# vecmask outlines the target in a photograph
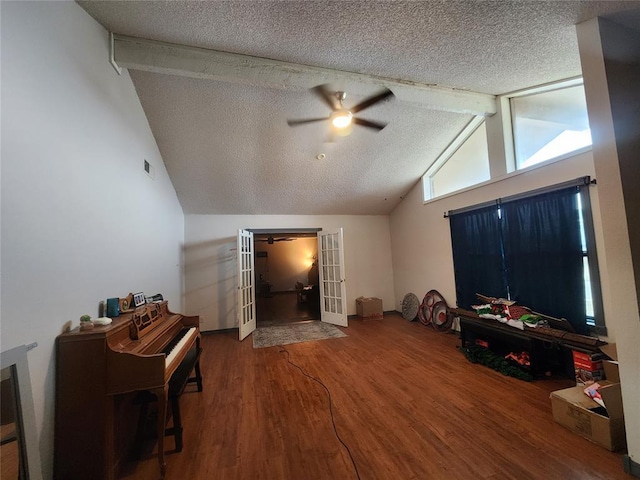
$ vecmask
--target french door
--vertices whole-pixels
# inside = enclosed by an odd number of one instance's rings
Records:
[[[346,302],[346,289],[344,269],[343,228],[341,228],[333,232],[318,232],[318,253],[319,265],[320,299],[321,321],[341,326],[348,326]]]
[[[239,230],[237,240],[237,277],[238,281],[237,292],[237,313],[239,329],[239,340],[243,340],[256,329],[255,294],[254,266],[253,243],[253,233],[245,230]]]

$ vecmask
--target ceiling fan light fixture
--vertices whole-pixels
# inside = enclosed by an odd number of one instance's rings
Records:
[[[347,110],[339,110],[332,113],[330,119],[331,117],[331,123],[335,128],[342,129],[347,128],[351,124],[353,116],[351,112]]]
[[[380,92],[364,100],[348,109],[343,106],[343,102],[346,96],[345,92],[340,91],[336,92],[330,91],[326,85],[318,85],[310,90],[323,101],[332,111],[328,117],[311,118],[303,119],[291,119],[287,120],[288,125],[292,127],[329,120],[329,138],[326,142],[333,142],[338,136],[343,137],[349,135],[353,129],[355,125],[379,131],[385,128],[386,123],[367,120],[353,116],[356,114],[382,101],[394,96],[390,89],[385,88]]]

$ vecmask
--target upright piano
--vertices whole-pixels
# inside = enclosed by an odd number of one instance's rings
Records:
[[[140,392],[152,392],[157,398],[157,413],[158,459],[161,478],[165,474],[164,439],[169,382],[173,374],[192,349],[200,350],[199,317],[173,313],[168,308],[167,301],[140,306],[133,312],[120,315],[110,324],[83,331],[78,328],[62,334],[56,339],[56,388],[55,411],[54,466],[55,478],[60,480],[115,479],[133,446],[138,426],[140,408],[135,405]]]

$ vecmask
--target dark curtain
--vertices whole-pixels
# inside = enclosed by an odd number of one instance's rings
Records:
[[[583,255],[580,234],[579,214],[577,204],[577,188],[574,187],[519,200],[511,201],[502,205],[502,212],[505,262],[511,299],[540,313],[567,319],[578,333],[586,334],[585,288],[583,274]]]
[[[468,212],[460,213],[450,216],[450,222],[457,300],[458,307],[468,309],[479,302],[475,294],[479,293],[490,296],[505,297],[506,291],[503,267],[501,234],[497,206],[493,205]]]

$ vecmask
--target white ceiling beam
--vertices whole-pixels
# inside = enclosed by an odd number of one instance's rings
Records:
[[[321,84],[332,84],[352,93],[358,93],[365,85],[386,87],[393,91],[398,100],[415,103],[429,109],[482,116],[490,116],[496,113],[496,96],[452,88],[376,76],[316,67],[250,56],[148,40],[116,34],[112,34],[110,58],[115,67],[219,81],[248,84],[281,89],[308,89]]]

